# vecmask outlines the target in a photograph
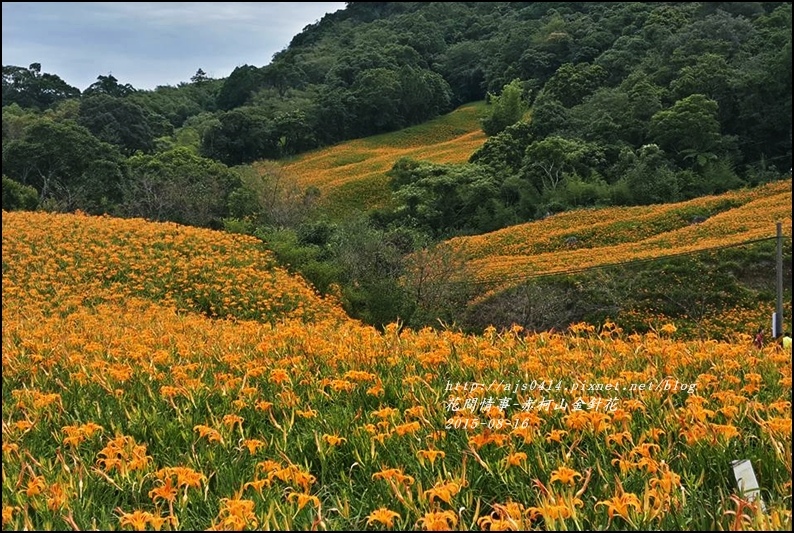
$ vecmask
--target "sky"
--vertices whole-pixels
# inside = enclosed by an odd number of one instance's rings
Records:
[[[286,48],[294,36],[329,13],[344,9],[345,2],[15,2],[2,2],[2,64],[27,68],[31,63],[41,63],[41,73],[55,74],[70,85],[83,91],[101,76],[113,75],[120,84],[131,84],[135,89],[151,90],[161,85],[176,85],[190,80],[200,67],[210,78],[227,78],[237,66],[250,65],[261,67],[270,63],[274,54]]]

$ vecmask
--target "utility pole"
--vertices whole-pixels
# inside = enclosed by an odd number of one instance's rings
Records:
[[[782,327],[783,323],[782,318],[783,313],[782,308],[783,278],[782,253],[782,222],[776,222],[776,272],[777,276],[776,285],[776,308],[774,326],[774,338],[782,337],[783,331]]]

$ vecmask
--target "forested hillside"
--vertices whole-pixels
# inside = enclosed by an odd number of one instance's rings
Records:
[[[70,86],[41,64],[2,66],[2,370],[2,530],[582,530],[792,530],[792,352],[768,331],[772,312],[780,309],[785,330],[792,324],[791,3],[352,2],[305,29],[267,65],[243,65],[223,79],[211,79],[200,68],[189,81],[145,92],[106,74],[84,90]],[[737,472],[752,470],[761,489],[756,493]]]
[[[108,74],[83,90],[68,85],[40,64],[3,66],[3,208],[106,214],[230,230],[259,236],[274,248],[280,260],[305,274],[321,292],[337,291],[349,312],[376,325],[410,313],[415,304],[395,287],[409,254],[451,237],[486,233],[572,209],[659,204],[694,199],[791,177],[791,3],[694,3],[353,2],[307,27],[266,65],[240,65],[225,79],[210,79],[200,68],[189,81],[144,92]],[[434,122],[470,105],[483,111],[472,119],[482,136],[479,142],[456,147],[454,159],[440,157],[436,134],[427,136],[430,153],[399,151],[399,132],[432,131]],[[380,154],[373,172],[362,149],[338,155],[338,169],[317,171],[308,161],[353,139]]]

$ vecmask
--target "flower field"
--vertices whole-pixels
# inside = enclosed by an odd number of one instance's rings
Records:
[[[656,257],[740,244],[746,242],[775,236],[775,224],[782,221],[784,234],[790,237],[792,217],[792,183],[791,179],[748,190],[743,190],[676,203],[633,207],[617,207],[572,211],[555,215],[543,220],[509,227],[488,234],[450,239],[447,244],[461,253],[466,260],[468,276],[490,289],[492,293],[508,288],[526,277],[583,269],[599,265],[651,259]],[[692,223],[694,217],[702,217],[702,222]]]
[[[398,159],[406,157],[438,163],[460,163],[468,161],[469,157],[484,143],[486,138],[480,127],[479,118],[484,106],[483,102],[465,105],[446,115],[423,124],[388,133],[342,143],[301,155],[283,164],[286,170],[298,177],[300,187],[318,187],[324,199],[324,207],[331,212],[380,207],[389,201],[390,193],[386,174]]]
[[[252,238],[175,225],[69,214],[2,212],[3,529],[212,530],[268,529],[335,530],[764,529],[791,530],[792,460],[791,391],[792,355],[772,343],[758,350],[746,335],[733,342],[679,340],[671,323],[647,335],[629,335],[613,324],[577,324],[565,333],[527,333],[518,328],[472,336],[449,330],[411,330],[394,323],[381,332],[346,317],[334,302],[319,298],[307,284],[280,269],[262,243]],[[790,182],[753,199],[734,199],[736,208],[714,212],[706,222],[663,233],[676,250],[702,231],[723,243],[742,219],[742,240],[768,234],[791,187]],[[746,494],[733,486],[732,460],[750,460],[761,492]],[[621,248],[618,226],[609,232],[616,255]],[[659,208],[648,208],[646,216],[665,219]]]

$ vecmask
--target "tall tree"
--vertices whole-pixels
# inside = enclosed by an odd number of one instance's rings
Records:
[[[152,220],[162,221],[166,220],[190,225],[220,228],[222,218],[228,215],[228,196],[241,185],[239,176],[223,164],[194,154],[188,149],[182,147],[153,155],[139,154],[128,159],[130,177],[123,190],[122,212],[126,215],[142,217]]]
[[[103,93],[87,96],[81,102],[78,123],[85,127],[101,140],[117,145],[125,155],[133,155],[136,151],[151,152],[154,148],[154,138],[172,133],[173,129],[171,125],[164,117],[148,112],[140,106],[127,99],[114,97]]]
[[[523,99],[523,88],[519,79],[515,79],[508,84],[504,86],[500,95],[489,95],[489,99],[491,106],[488,115],[481,120],[482,128],[486,135],[494,135],[502,131],[509,126],[521,120],[526,110],[526,104]]]
[[[566,107],[571,107],[579,103],[587,96],[593,93],[602,83],[606,75],[605,69],[599,65],[590,65],[586,63],[573,64],[567,63],[562,65],[545,85],[544,90],[550,96],[558,100]]]
[[[622,180],[627,184],[634,203],[642,205],[671,202],[680,200],[680,188],[676,176],[662,150],[656,144],[649,144],[641,148],[633,166],[628,170]]]
[[[96,82],[95,82],[85,89],[84,95],[91,95],[102,94],[120,98],[133,94],[137,90],[129,83],[122,85],[112,74],[108,74],[108,76],[99,75]]]
[[[258,113],[252,108],[237,108],[220,115],[218,122],[209,124],[203,135],[201,143],[201,155],[219,161],[227,165],[232,166],[248,163],[261,159],[275,159],[279,157],[278,139],[274,135],[272,122]]]
[[[577,172],[582,165],[586,166],[587,161],[594,149],[586,143],[575,139],[569,139],[557,136],[551,136],[535,142],[528,146],[525,153],[525,173],[540,191],[554,191],[558,189],[567,177]]]
[[[217,97],[217,107],[222,110],[226,111],[245,105],[254,92],[262,86],[263,78],[261,70],[255,66],[249,65],[243,65],[235,68],[227,79],[225,80]]]
[[[198,85],[202,84],[210,80],[212,78],[209,78],[203,69],[199,68],[194,75],[190,79],[191,83]]]
[[[38,191],[40,200],[54,202],[53,207],[66,210],[79,208],[92,213],[110,212],[119,200],[124,176],[124,161],[117,148],[94,137],[88,130],[72,121],[56,122],[43,118],[28,126],[20,139],[3,144],[3,172],[9,177],[23,184],[32,186]]]
[[[27,68],[8,65],[2,67],[2,101],[4,106],[15,103],[22,107],[32,107],[41,110],[51,108],[60,101],[80,97],[80,90],[69,85],[55,74],[41,73],[41,64],[33,63]]]
[[[720,150],[720,125],[718,119],[718,105],[716,101],[712,100],[701,94],[693,94],[676,102],[671,108],[657,112],[651,119],[650,126],[651,137],[663,150],[671,152],[681,164],[690,159],[695,163],[718,154]]]

